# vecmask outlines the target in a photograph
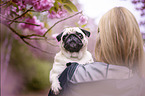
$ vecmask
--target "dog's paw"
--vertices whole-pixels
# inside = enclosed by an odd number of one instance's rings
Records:
[[[62,89],[59,82],[54,82],[56,83],[52,83],[51,88],[51,89],[55,95],[59,94],[59,91]]]

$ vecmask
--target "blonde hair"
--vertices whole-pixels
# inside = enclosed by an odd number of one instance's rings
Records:
[[[97,38],[96,48],[95,50],[96,60],[110,64],[121,65],[126,66],[130,68],[139,68],[141,63],[143,63],[143,56],[144,52],[143,47],[143,41],[138,24],[135,18],[131,12],[125,8],[121,7],[115,7],[105,14],[101,19],[98,26],[100,33],[99,31],[99,35]]]

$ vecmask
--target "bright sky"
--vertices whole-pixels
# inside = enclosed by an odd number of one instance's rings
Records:
[[[140,15],[140,12],[136,11],[135,6],[131,2],[131,0],[78,0],[78,2],[82,5],[83,11],[83,13],[89,17],[94,18],[95,18],[95,22],[98,24],[99,21],[103,14],[104,14],[112,8],[116,6],[122,6],[126,8],[131,11],[134,15],[138,22],[142,19]],[[145,28],[141,27],[140,30],[143,32],[145,32]]]

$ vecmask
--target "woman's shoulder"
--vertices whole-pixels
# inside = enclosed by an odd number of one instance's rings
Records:
[[[133,76],[133,74],[132,70],[125,66],[113,65],[110,64],[109,66],[107,79],[127,79]]]
[[[86,82],[99,80],[106,79],[125,79],[131,76],[132,76],[132,71],[128,68],[124,66],[121,66],[108,64],[101,62],[93,62],[93,63],[82,65],[76,64],[78,63],[72,64],[73,65],[69,66],[68,77],[69,75],[69,80],[75,82],[79,83],[80,82]]]
[[[96,80],[100,80],[106,78],[106,70],[108,66],[108,64],[101,62],[92,62],[94,63],[84,64],[86,65],[73,64],[70,66],[69,67],[70,72],[69,70],[68,74],[69,76],[69,80],[75,82],[86,82]]]

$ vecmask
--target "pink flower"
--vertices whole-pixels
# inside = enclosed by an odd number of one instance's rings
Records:
[[[26,0],[13,0],[11,1],[15,2],[16,6],[17,4],[20,11],[21,10],[25,8],[26,8],[26,4],[28,4],[27,1],[29,0],[24,1]],[[16,8],[15,6],[12,10],[16,9]],[[30,0],[29,1],[30,3]],[[16,10],[15,11],[16,13]]]
[[[33,18],[30,18],[30,17],[25,20],[25,22],[26,22],[39,25],[41,26],[30,25],[32,24],[21,23],[20,22],[19,27],[23,29],[28,29],[35,32],[35,33],[39,35],[43,35],[47,30],[44,26],[44,23],[42,22],[39,21],[41,20],[38,20],[36,16],[33,16]]]
[[[32,5],[32,2],[35,0],[31,1],[33,0],[21,0],[25,3],[23,4],[28,4]]]
[[[33,30],[33,29],[35,26],[36,25],[24,24],[23,28],[29,28],[27,29]],[[28,18],[24,21],[30,23],[35,24],[35,17],[31,18]]]
[[[83,15],[81,16],[80,17],[78,23],[80,25],[82,25],[87,24],[88,18],[89,17]]]
[[[54,6],[54,2],[56,1],[53,0],[33,0],[32,3],[32,5],[36,11],[41,11],[48,10],[52,7]]]
[[[48,0],[48,2],[55,3],[55,0]]]
[[[56,13],[53,9],[50,14],[50,12],[49,11],[48,18],[53,19],[57,18],[61,18],[67,15],[67,11],[63,9],[59,9]]]
[[[52,19],[56,18],[56,13],[53,9],[50,14],[50,12],[49,11],[48,18]]]
[[[8,17],[10,14],[10,12],[11,8],[9,7],[5,8],[1,8],[1,13],[4,17]],[[0,17],[1,17],[1,16],[0,15]]]
[[[65,17],[67,15],[67,11],[63,9],[61,9],[57,11],[56,17],[59,18]]]

